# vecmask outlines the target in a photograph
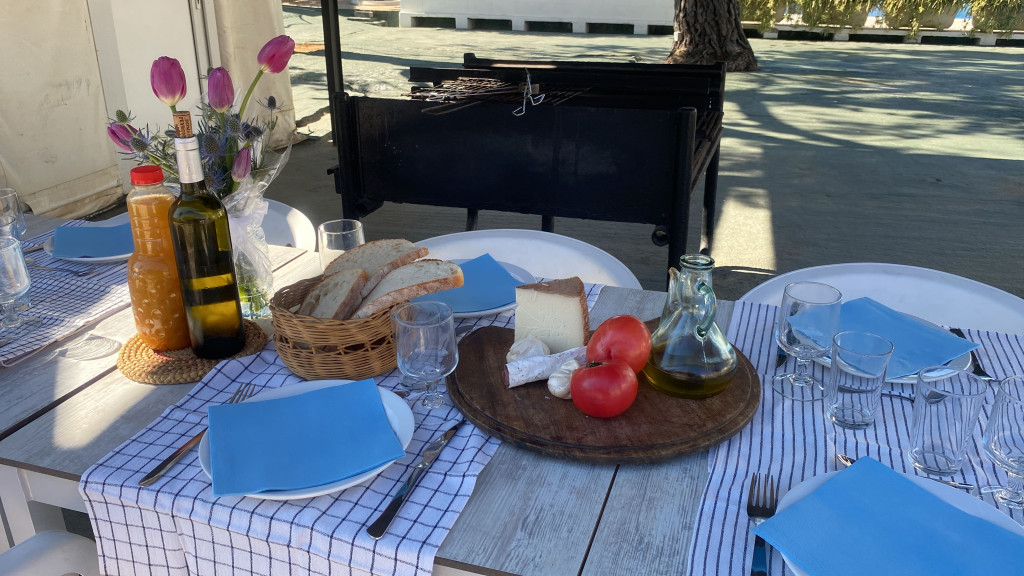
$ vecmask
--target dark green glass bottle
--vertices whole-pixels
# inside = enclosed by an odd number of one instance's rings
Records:
[[[192,350],[198,358],[219,359],[234,355],[244,349],[245,339],[241,309],[233,262],[231,241],[227,214],[220,200],[206,189],[197,140],[192,131],[190,112],[179,112],[174,115],[176,130],[175,149],[182,193],[170,207],[170,227],[188,323]]]

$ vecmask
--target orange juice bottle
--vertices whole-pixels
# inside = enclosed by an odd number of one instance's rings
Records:
[[[142,166],[131,169],[130,175],[133,188],[126,198],[135,250],[128,261],[128,284],[137,331],[144,344],[154,350],[173,350],[190,347],[190,340],[173,247],[170,236],[169,211],[176,195],[164,185],[164,173],[158,166]]]

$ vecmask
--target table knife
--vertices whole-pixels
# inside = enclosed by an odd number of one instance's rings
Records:
[[[407,478],[383,512],[366,530],[373,539],[378,540],[383,536],[408,495],[436,459],[443,448],[454,435],[464,420],[460,421],[447,430],[440,436],[430,443],[424,451],[422,459],[412,470]]]

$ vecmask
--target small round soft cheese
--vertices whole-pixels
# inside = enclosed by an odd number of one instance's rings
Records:
[[[506,362],[509,363],[533,357],[550,355],[550,350],[547,345],[536,337],[530,336],[513,344],[506,356]]]

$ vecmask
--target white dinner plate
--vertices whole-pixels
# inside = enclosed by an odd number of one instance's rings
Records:
[[[43,246],[43,250],[50,256],[57,259],[79,263],[96,264],[108,264],[126,261],[130,257],[132,253],[102,257],[61,257],[53,255],[53,237],[45,239]]]
[[[285,500],[314,497],[339,491],[362,483],[373,478],[393,463],[389,462],[371,471],[327,484],[302,489],[265,491],[246,495],[250,497],[273,500]],[[405,401],[389,390],[378,387],[379,392],[386,415],[403,448],[407,448],[412,438],[415,427],[415,420],[411,409]],[[301,382],[273,389],[266,390],[244,401],[246,402],[288,397],[311,391],[352,382],[351,380],[318,380]],[[198,448],[200,464],[204,472],[211,478],[209,443],[208,435],[204,435]]]
[[[759,285],[742,296],[740,300],[779,306],[785,286],[794,281],[814,281],[826,283],[840,290],[845,301],[867,296],[893,309],[945,326],[986,330],[1014,334],[1024,332],[1024,299],[985,284],[947,273],[925,268],[883,263],[850,263],[813,267],[782,274]]]
[[[466,312],[453,312],[453,318],[457,319],[468,318],[474,318],[493,315],[510,310],[516,307],[516,301],[511,303],[485,310]],[[498,261],[499,264],[512,276],[518,281],[524,284],[534,283],[538,280],[525,269],[510,263]],[[450,261],[456,264],[460,265],[470,259],[456,259]]]
[[[1024,536],[1024,528],[1011,518],[992,506],[964,491],[926,478],[913,475],[905,475],[910,480],[942,500],[964,512],[988,521],[1012,532]],[[827,480],[841,471],[833,471],[810,478],[790,489],[780,500],[778,504],[779,512],[811,493]],[[783,553],[783,560],[796,576],[808,576],[808,574],[790,561]]]
[[[971,366],[972,360],[969,352],[960,357],[953,359],[944,365],[955,370],[968,370]],[[913,374],[905,376],[886,378],[885,382],[889,383],[904,384],[914,384],[917,380],[917,374]],[[814,361],[828,368],[831,368],[831,357],[830,355],[823,357],[815,358]],[[913,318],[918,321],[938,329],[942,330],[942,327],[928,321],[909,314],[904,314]]]
[[[607,252],[584,242],[568,237],[542,231],[521,229],[496,229],[460,232],[417,241],[417,245],[427,247],[430,252],[428,257],[446,260],[469,259],[488,253],[496,260],[514,265],[530,271],[535,277],[556,279],[577,276],[588,283],[641,289],[641,285],[633,273],[623,263]]]

